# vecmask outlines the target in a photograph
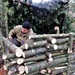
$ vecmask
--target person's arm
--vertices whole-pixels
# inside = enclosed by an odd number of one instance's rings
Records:
[[[9,37],[7,38],[12,39],[12,37],[15,33],[16,34],[15,30],[15,26],[11,31],[10,29],[9,36]]]
[[[26,44],[32,43],[36,40],[31,39],[30,40],[28,36],[28,38],[23,45],[20,46],[20,47],[23,51],[25,48],[25,44],[28,43]],[[31,28],[30,30],[30,34],[28,35],[36,35],[36,32],[35,34]]]

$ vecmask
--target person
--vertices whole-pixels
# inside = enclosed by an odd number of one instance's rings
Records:
[[[13,42],[11,43],[13,43],[17,46],[19,47],[25,43],[26,42],[30,42],[32,40],[29,40],[29,36],[35,34],[32,29],[31,27],[31,23],[28,21],[26,21],[21,24],[23,25],[19,25],[15,26],[11,31],[10,29],[9,36],[9,40]]]

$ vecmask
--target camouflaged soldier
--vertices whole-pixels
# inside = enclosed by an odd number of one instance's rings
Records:
[[[9,36],[10,41],[12,41],[15,45],[19,47],[25,43],[26,42],[30,42],[32,40],[29,40],[29,36],[34,34],[33,29],[32,31],[31,25],[29,21],[26,21],[21,24],[23,25],[19,25],[15,26],[11,31],[10,29]]]

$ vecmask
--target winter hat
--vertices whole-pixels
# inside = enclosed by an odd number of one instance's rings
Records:
[[[22,27],[28,29],[32,28],[31,27],[31,25],[29,21],[26,21],[22,23]]]

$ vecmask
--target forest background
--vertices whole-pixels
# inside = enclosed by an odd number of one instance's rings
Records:
[[[60,30],[60,34],[61,33],[65,32],[63,33],[75,32],[75,0],[70,0],[68,4],[69,5],[67,5],[64,7],[60,9],[58,9],[59,5],[58,3],[58,7],[53,6],[52,9],[47,10],[49,11],[43,10],[43,11],[38,9],[38,8],[33,9],[33,7],[29,5],[20,3],[18,2],[13,1],[15,0],[0,0],[0,21],[2,32],[5,37],[7,37],[8,34],[10,30],[11,29],[15,26],[19,24],[23,24],[21,23],[24,22],[26,20],[30,21],[32,25],[32,27],[35,33],[36,32],[38,34],[53,34],[55,33],[54,28],[55,26],[59,26]]]

